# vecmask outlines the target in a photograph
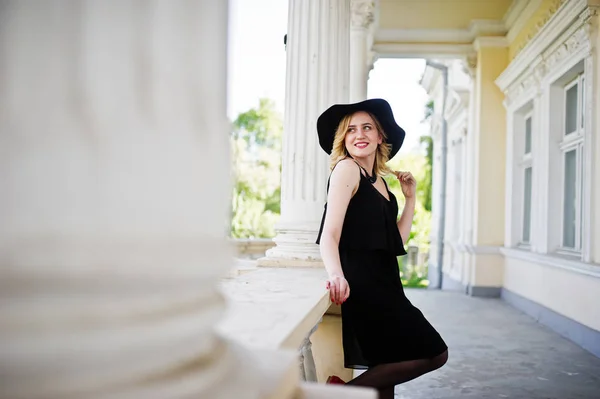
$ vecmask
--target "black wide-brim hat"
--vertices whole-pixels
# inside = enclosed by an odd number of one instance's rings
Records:
[[[337,104],[332,106],[321,114],[317,121],[317,128],[320,146],[327,154],[331,154],[334,140],[335,134],[340,123],[345,116],[360,111],[365,111],[375,116],[387,136],[386,143],[392,146],[389,159],[393,158],[402,146],[405,136],[405,132],[395,121],[392,110],[388,102],[383,99],[370,99],[361,102],[350,104]]]

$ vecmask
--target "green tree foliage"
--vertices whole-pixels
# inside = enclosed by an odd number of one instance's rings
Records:
[[[420,142],[424,148],[427,161],[427,172],[422,183],[422,191],[421,189],[423,205],[426,210],[431,211],[432,207],[432,180],[433,158],[433,140],[431,136],[420,136]],[[424,121],[430,121],[434,114],[434,101],[432,99],[426,103],[424,111]]]
[[[274,226],[279,217],[280,209],[281,144],[283,128],[281,115],[276,111],[273,101],[266,99],[260,99],[258,106],[238,115],[234,122],[231,137],[231,143],[233,167],[233,179],[234,183],[232,201],[231,236],[235,238],[265,238],[274,236]]]
[[[427,162],[425,166],[425,174],[423,180],[419,182],[419,189],[420,199],[425,209],[430,212],[432,208],[432,178],[433,156],[433,140],[431,136],[421,136],[420,141],[425,150],[425,156]]]
[[[387,164],[394,170],[401,171],[410,171],[417,181],[417,199],[415,209],[415,215],[413,221],[413,225],[409,239],[412,245],[417,245],[422,250],[428,250],[431,222],[431,212],[424,207],[423,199],[424,197],[423,192],[427,174],[427,159],[423,154],[415,153],[411,153],[400,157],[396,157]],[[402,211],[404,204],[404,197],[401,190],[400,184],[394,175],[389,175],[384,178],[388,184],[390,190],[397,198],[400,211]]]
[[[423,121],[431,120],[430,119],[434,113],[434,102],[433,100],[429,100],[425,105],[424,113],[424,117]]]
[[[388,164],[393,170],[402,171],[410,171],[417,181],[417,186],[415,210],[411,232],[407,243],[418,247],[420,252],[428,252],[430,247],[431,217],[431,210],[426,208],[427,193],[431,191],[430,181],[431,177],[431,171],[426,154],[420,153],[411,153],[391,160]],[[426,268],[421,265],[408,265],[406,256],[398,257],[399,270],[404,287],[422,288],[428,285]],[[390,189],[397,198],[400,211],[401,213],[403,209],[405,200],[399,183],[395,176],[389,175],[385,177]]]

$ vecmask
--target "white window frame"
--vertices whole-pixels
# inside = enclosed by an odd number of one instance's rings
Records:
[[[518,246],[525,249],[529,249],[533,240],[532,236],[533,230],[532,216],[533,212],[533,193],[534,189],[533,184],[533,156],[534,118],[534,110],[532,109],[523,115],[522,122],[522,134],[519,138],[522,144],[517,147],[520,152],[520,158],[517,166],[519,175],[520,186],[520,198],[518,198],[520,205],[519,222],[518,224],[519,228],[518,233],[519,241]],[[529,220],[529,239],[526,241],[524,237],[525,219],[525,171],[530,167],[532,172],[531,177],[530,209]],[[527,120],[531,120],[531,127],[530,136],[531,144],[530,151],[526,154],[527,130]]]
[[[506,94],[507,121],[507,171],[505,217],[506,224],[504,244],[510,251],[528,257],[534,253],[547,258],[549,263],[567,262],[572,266],[577,264],[584,265],[596,261],[593,243],[597,241],[592,201],[598,178],[595,173],[594,140],[598,120],[594,110],[599,106],[593,89],[597,84],[595,71],[598,65],[597,55],[593,51],[593,39],[583,32],[584,20],[580,19],[576,22],[566,22],[557,29],[548,31],[539,50],[527,55],[526,62],[515,64],[513,68],[509,68],[498,78],[497,83]],[[521,210],[520,203],[522,183],[518,166],[524,115],[528,110],[528,102],[533,102],[534,111],[534,137],[532,141],[533,160],[532,219],[531,252],[518,249],[519,242]],[[564,158],[564,136],[565,126],[565,87],[582,74],[580,98],[584,98],[583,113],[583,146],[578,162],[583,161],[583,169],[565,169]],[[580,199],[578,209],[580,226],[576,229],[580,235],[577,252],[563,247],[563,217],[565,206],[564,173],[578,174]],[[567,45],[574,39],[579,45]],[[570,206],[573,197],[566,196]],[[575,211],[573,206],[567,212]]]
[[[583,231],[582,227],[583,221],[582,215],[583,209],[583,185],[585,126],[584,127],[585,110],[583,97],[585,94],[585,73],[582,72],[564,86],[562,102],[563,122],[561,127],[562,135],[562,139],[559,144],[561,168],[560,227],[560,237],[557,253],[567,255],[580,255],[582,252]],[[575,238],[574,247],[564,247],[565,235],[565,222],[564,218],[565,200],[564,196],[566,183],[565,169],[566,153],[576,149],[575,213]],[[576,129],[572,132],[566,132],[566,112],[567,91],[577,85]]]
[[[536,229],[536,208],[535,204],[537,192],[537,171],[540,170],[536,166],[539,161],[537,139],[539,101],[534,92],[528,92],[529,96],[524,96],[510,108],[507,111],[507,124],[509,128],[507,147],[507,168],[505,220],[505,246],[528,251],[535,251],[537,245],[536,240],[539,235]],[[524,242],[525,190],[525,171],[528,166],[532,168],[531,209],[530,218],[530,236],[528,242]],[[527,118],[531,118],[531,152],[525,155],[526,145],[526,122]]]

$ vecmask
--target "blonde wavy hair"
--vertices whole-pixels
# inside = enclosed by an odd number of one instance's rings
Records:
[[[344,117],[340,122],[336,131],[334,138],[332,150],[330,157],[330,171],[334,168],[337,163],[346,158],[351,157],[346,148],[345,143],[345,139],[352,117],[357,113],[355,112]],[[382,144],[379,144],[375,155],[374,170],[376,175],[381,177],[394,172],[385,164],[389,161],[389,157],[392,147],[391,145],[387,143],[387,135],[374,115],[365,111],[356,111],[359,112],[366,112],[372,119],[379,134],[382,136],[383,140]]]

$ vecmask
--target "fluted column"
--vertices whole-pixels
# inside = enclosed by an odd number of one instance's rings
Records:
[[[0,50],[0,272],[0,366],[2,398],[257,398],[258,385],[249,366],[240,373],[241,356],[212,331],[224,305],[215,285],[233,262],[225,238],[230,193],[226,104],[227,1],[207,0],[193,2],[55,1],[1,3]]]
[[[350,2],[346,0],[290,0],[288,22],[286,94],[282,161],[281,218],[277,227],[276,246],[267,252],[267,257],[259,260],[260,265],[301,265],[320,261],[319,249],[315,241],[326,197],[326,184],[329,171],[328,157],[319,146],[316,130],[316,121],[320,113],[333,104],[348,102]]]
[[[351,24],[350,47],[350,81],[349,96],[350,102],[358,102],[367,99],[367,85],[369,72],[372,67],[372,61],[373,55],[370,51],[369,46],[369,41],[370,29],[374,21],[375,5],[375,0],[352,0],[351,5]]]

